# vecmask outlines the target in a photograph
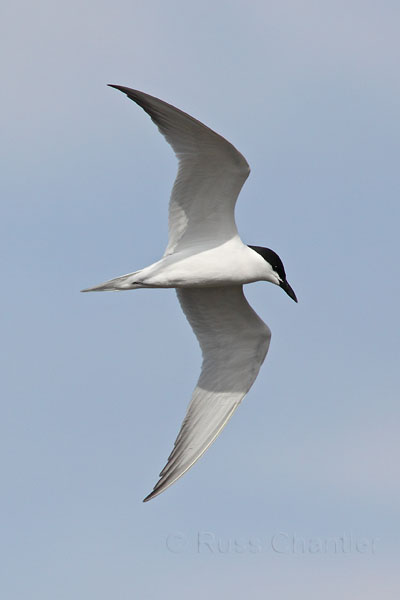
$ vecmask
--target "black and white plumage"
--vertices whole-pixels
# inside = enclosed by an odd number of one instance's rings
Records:
[[[142,92],[119,86],[111,86],[123,92],[145,110],[172,147],[179,161],[179,169],[172,191],[169,210],[169,241],[164,255],[160,260],[145,268],[82,291],[115,291],[142,288],[176,288],[180,304],[201,346],[203,362],[200,376],[174,447],[154,489],[144,500],[149,500],[162,492],[186,472],[214,441],[254,382],[268,350],[271,335],[270,330],[249,305],[243,293],[243,284],[259,281],[269,281],[283,288],[292,299],[298,301],[287,280],[282,261],[276,253],[267,248],[243,245],[238,234],[234,216],[234,209],[238,195],[250,171],[247,161],[228,141],[195,119],[171,105]]]

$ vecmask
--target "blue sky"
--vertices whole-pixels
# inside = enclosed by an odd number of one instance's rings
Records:
[[[2,216],[0,221],[2,252],[2,425],[2,596],[10,600],[171,598],[242,597],[251,589],[262,597],[398,599],[399,595],[399,434],[398,224],[399,220],[399,6],[397,2],[225,1],[71,2],[6,2],[2,12]],[[296,306],[281,290],[263,282],[246,287],[246,296],[272,330],[271,349],[254,387],[216,443],[190,472],[159,498],[143,504],[169,454],[199,372],[200,350],[171,290],[140,290],[133,293],[81,295],[79,289],[142,267],[159,258],[166,244],[168,197],[177,166],[172,152],[144,112],[106,83],[126,85],[154,94],[183,109],[227,137],[245,156],[253,169],[236,206],[237,225],[245,243],[268,246],[279,252],[300,302]],[[340,551],[342,537],[351,545]]]

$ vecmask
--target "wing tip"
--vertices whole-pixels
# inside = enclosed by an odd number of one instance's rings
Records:
[[[157,494],[154,493],[154,491],[149,494],[143,499],[143,503],[146,503],[147,502],[156,496]]]
[[[149,501],[159,495],[169,487],[173,482],[167,486],[161,485],[158,487],[161,483],[161,479],[153,489],[143,500],[144,504],[145,503]]]
[[[125,90],[129,90],[126,87],[114,84],[107,84],[107,86],[118,90],[122,92],[127,93]]]
[[[189,467],[182,472],[176,475],[170,474],[166,476],[162,476],[158,481],[151,492],[143,499],[143,502],[147,502],[153,498],[159,495],[169,488],[173,484],[187,471]]]

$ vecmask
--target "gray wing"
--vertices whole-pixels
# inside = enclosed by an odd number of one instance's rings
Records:
[[[237,235],[234,212],[237,197],[250,171],[248,163],[232,144],[194,118],[161,100],[139,91],[116,85],[111,85],[115,88],[123,92],[146,111],[173,149],[179,161],[178,173],[172,191],[169,210],[169,240],[165,253],[166,255],[196,244],[204,246],[215,245],[222,243]]]
[[[200,457],[214,441],[254,382],[268,350],[271,334],[269,328],[258,316],[248,303],[243,293],[242,286],[229,286],[214,288],[185,288],[177,289],[177,294],[183,310],[199,341],[203,356],[201,374],[173,449],[154,489],[143,501],[148,501],[162,492],[186,472]]]

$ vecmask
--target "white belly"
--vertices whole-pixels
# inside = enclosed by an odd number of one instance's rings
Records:
[[[237,237],[217,247],[204,250],[193,254],[193,249],[170,255],[140,271],[136,275],[135,282],[151,287],[198,287],[243,284],[261,280],[272,280],[269,274],[270,270],[269,266],[261,256],[243,244]]]

